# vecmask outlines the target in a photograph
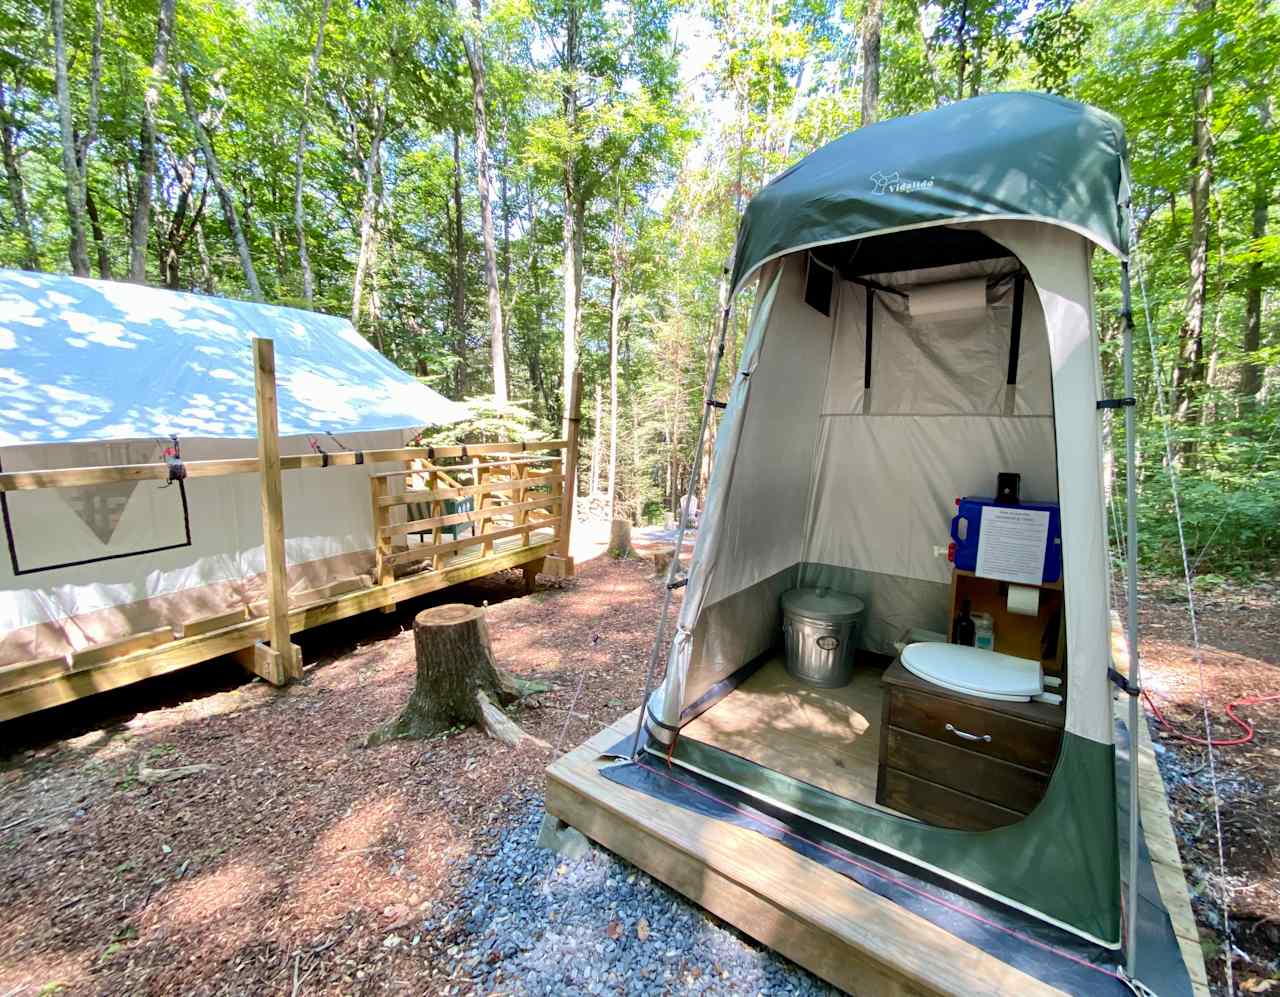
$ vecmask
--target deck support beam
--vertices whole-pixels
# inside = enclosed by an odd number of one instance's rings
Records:
[[[274,348],[272,340],[255,337],[253,341],[262,517],[268,600],[268,633],[270,648],[263,648],[264,654],[255,653],[253,670],[274,685],[282,685],[302,675],[299,650],[290,640],[287,570],[284,541],[283,494],[279,440]]]

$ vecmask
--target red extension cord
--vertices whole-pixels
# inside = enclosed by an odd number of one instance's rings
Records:
[[[1250,723],[1235,713],[1235,707],[1252,706],[1274,701],[1280,701],[1280,694],[1262,696],[1252,695],[1231,702],[1226,708],[1226,716],[1244,733],[1239,737],[1220,739],[1207,739],[1190,735],[1177,730],[1167,719],[1147,691],[1143,689],[1142,694],[1161,726],[1180,739],[1193,743],[1213,747],[1222,747],[1243,745],[1252,741],[1256,731]]]

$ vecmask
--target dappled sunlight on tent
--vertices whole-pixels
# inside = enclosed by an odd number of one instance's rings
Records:
[[[0,446],[24,443],[179,436],[249,438],[255,436],[254,373],[249,341],[255,336],[274,339],[279,382],[279,419],[282,433],[344,432],[446,424],[461,418],[462,410],[386,360],[343,319],[323,314],[116,283],[4,271],[0,273],[0,349],[22,356],[22,363],[0,369]]]

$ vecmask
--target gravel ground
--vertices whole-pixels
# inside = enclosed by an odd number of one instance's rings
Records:
[[[582,859],[567,859],[536,844],[544,809],[536,803],[515,819],[498,847],[486,857],[469,857],[471,876],[449,921],[463,928],[455,974],[471,979],[459,992],[541,995],[582,994],[706,994],[833,995],[838,993],[801,968],[725,926],[638,869],[597,848]]]

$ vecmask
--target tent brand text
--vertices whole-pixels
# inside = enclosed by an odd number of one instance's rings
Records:
[[[889,193],[906,193],[931,188],[936,184],[933,177],[926,179],[903,179],[898,170],[888,174],[878,171],[869,177],[875,186],[873,193],[877,195],[883,195]]]

